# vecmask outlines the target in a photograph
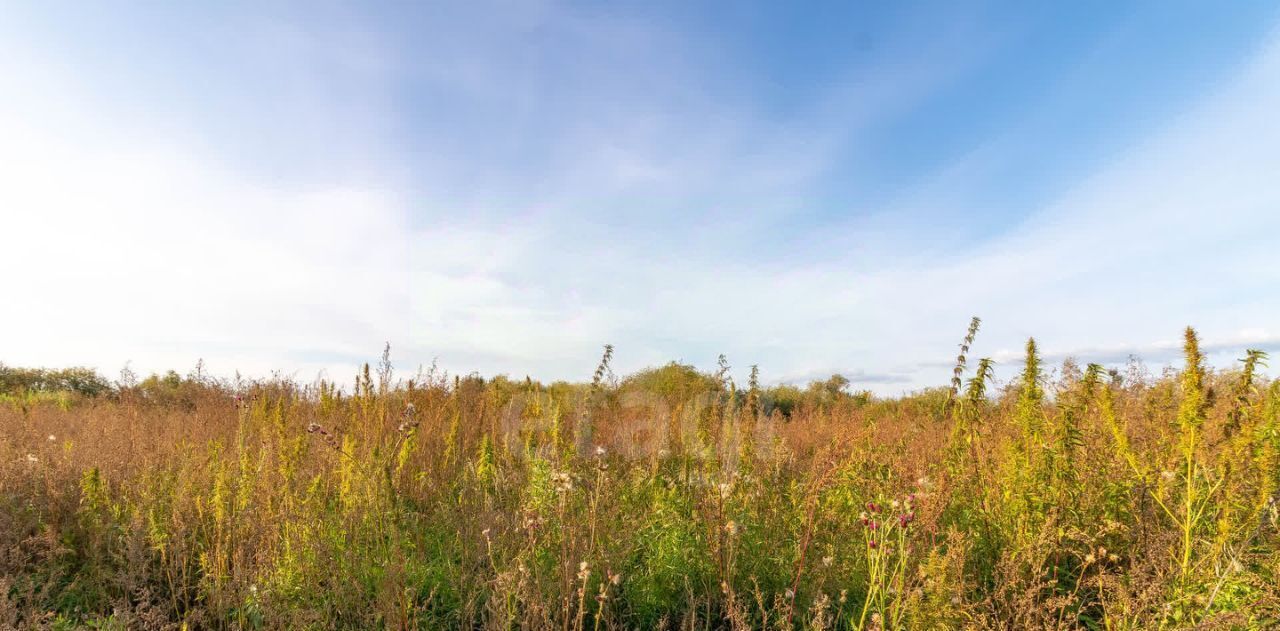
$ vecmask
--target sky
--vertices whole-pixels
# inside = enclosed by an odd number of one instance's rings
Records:
[[[1182,328],[1196,326],[1216,366],[1229,367],[1251,347],[1280,352],[1280,8],[1271,2],[579,3],[524,1],[445,3],[53,3],[0,1],[0,361],[10,365],[91,366],[106,374],[190,369],[200,359],[213,374],[346,379],[390,342],[395,366],[579,381],[589,379],[605,343],[614,344],[617,374],[676,360],[711,369],[723,353],[740,381],[756,363],[765,382],[801,382],[841,372],[858,388],[891,394],[944,383],[971,315],[984,318],[972,355],[993,357],[1005,375],[1017,369],[1026,337],[1035,336],[1048,359],[1121,364],[1134,354],[1153,366],[1176,360]]]

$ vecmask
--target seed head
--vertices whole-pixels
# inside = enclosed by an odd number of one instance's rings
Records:
[[[571,475],[566,472],[556,472],[552,474],[551,479],[553,485],[556,491],[560,493],[566,493],[573,489],[573,481]]]

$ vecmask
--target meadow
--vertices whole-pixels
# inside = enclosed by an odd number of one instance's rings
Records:
[[[357,370],[354,382],[218,381],[198,372],[106,381],[89,371],[0,370],[0,629],[447,629],[1263,629],[1280,627],[1280,509],[1280,381],[1265,376],[1265,353],[1248,350],[1234,367],[1208,368],[1192,329],[1186,330],[1183,365],[1153,375],[1143,366],[1043,365],[1033,340],[1007,383],[995,382],[991,360],[968,357],[980,324],[975,318],[961,344],[952,382],[893,399],[855,391],[839,376],[804,387],[760,385],[755,367],[747,384],[732,381],[727,360],[708,373],[677,362],[623,377],[612,374],[610,347],[582,384],[393,370],[391,357]]]

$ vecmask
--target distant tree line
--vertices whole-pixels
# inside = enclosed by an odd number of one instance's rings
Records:
[[[17,394],[27,392],[70,392],[87,396],[98,396],[112,391],[114,385],[91,368],[75,367],[63,369],[21,368],[7,366],[0,362],[0,394]]]
[[[0,395],[17,396],[51,394],[69,394],[90,397],[108,396],[115,397],[125,396],[157,403],[191,406],[196,395],[205,390],[228,388],[202,373],[202,365],[185,377],[172,370],[160,374],[153,374],[139,381],[126,367],[119,382],[113,382],[89,367],[74,367],[58,369],[13,367],[0,363]]]
[[[160,404],[191,407],[200,393],[211,390],[227,393],[242,390],[228,382],[222,382],[204,373],[202,364],[185,376],[171,370],[139,379],[126,368],[119,381],[112,382],[87,366],[58,369],[11,367],[0,362],[0,395],[70,393],[88,397],[121,396]],[[660,399],[673,408],[683,403],[697,400],[745,405],[751,395],[747,384],[735,384],[721,372],[704,372],[689,364],[671,362],[660,367],[648,368],[614,381],[600,394],[604,401],[616,401],[640,395]],[[851,391],[849,379],[837,374],[825,380],[813,380],[805,386],[786,384],[759,386],[755,394],[759,411],[766,416],[777,414],[789,419],[795,412],[825,410],[838,405],[863,406],[873,398],[869,391]],[[452,377],[454,390],[494,388],[504,401],[519,393],[532,390],[544,392],[566,405],[573,399],[589,395],[593,384],[558,381],[546,385],[528,378],[518,381],[503,375],[487,378],[474,374]],[[387,386],[393,387],[421,387],[441,379],[436,375]]]

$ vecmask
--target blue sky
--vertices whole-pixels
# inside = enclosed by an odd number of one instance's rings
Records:
[[[1156,364],[1171,359],[1182,325],[1196,324],[1224,366],[1250,346],[1280,350],[1280,86],[1280,10],[1271,3],[1029,3],[388,3],[65,4],[0,3],[0,160],[1,266],[8,271],[8,307],[0,312],[0,362],[45,365],[88,364],[112,374],[128,360],[138,371],[191,367],[199,357],[218,373],[345,376],[389,341],[404,368],[437,360],[448,370],[585,379],[604,343],[615,343],[619,372],[677,359],[708,367],[724,352],[738,371],[759,363],[767,380],[803,380],[841,371],[859,386],[890,393],[942,382],[970,314],[987,322],[975,351],[1012,369],[1025,336],[1036,335],[1051,356],[1117,362],[1133,352]]]

